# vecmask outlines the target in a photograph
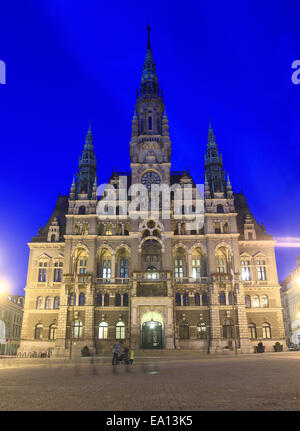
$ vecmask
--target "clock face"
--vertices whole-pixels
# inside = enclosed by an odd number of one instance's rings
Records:
[[[159,175],[154,172],[150,172],[152,171],[145,173],[142,178],[142,184],[146,186],[149,191],[151,190],[151,184],[160,184],[160,179]]]

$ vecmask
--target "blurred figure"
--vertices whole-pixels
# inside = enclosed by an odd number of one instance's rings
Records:
[[[129,360],[131,365],[133,364],[134,358],[134,351],[131,346],[129,353]]]
[[[80,350],[76,345],[76,343],[74,343],[73,353],[74,355],[74,361],[75,375],[80,375],[80,354],[81,354]]]
[[[114,344],[113,348],[113,352],[112,365],[117,365],[119,360],[119,355],[121,351],[121,343],[123,342],[118,341]]]
[[[96,353],[94,349],[92,349],[90,350],[91,360],[90,358],[91,368],[92,374],[95,375],[97,374],[96,361]]]

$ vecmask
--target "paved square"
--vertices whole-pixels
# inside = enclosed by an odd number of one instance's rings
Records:
[[[96,368],[97,374],[93,374],[90,363],[80,364],[78,375],[74,366],[66,361],[61,364],[52,364],[43,366],[35,365],[27,367],[0,369],[0,410],[99,410],[103,411],[134,410],[154,411],[203,410],[217,411],[232,410],[300,410],[300,352],[281,353],[254,355],[243,355],[236,357],[205,357],[146,359],[138,358],[128,373],[124,365],[117,366],[117,371],[114,375],[110,363],[97,363]]]

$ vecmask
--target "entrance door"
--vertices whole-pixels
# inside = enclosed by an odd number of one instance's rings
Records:
[[[156,349],[154,348],[161,349],[162,347],[162,325],[160,322],[154,321],[149,321],[142,324],[142,347],[145,349]]]

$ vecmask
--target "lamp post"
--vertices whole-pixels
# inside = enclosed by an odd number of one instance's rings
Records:
[[[69,359],[72,360],[72,353],[73,337],[73,333],[74,313],[75,299],[76,297],[78,292],[77,283],[77,266],[78,260],[80,255],[76,256],[78,257],[74,257],[73,271],[74,277],[74,288],[72,306],[70,318],[70,344],[69,355]]]
[[[233,321],[234,338],[235,346],[235,355],[237,355],[237,340],[236,321],[235,304],[234,285],[234,274],[232,262],[231,260],[230,270],[231,268],[231,290],[232,296],[231,294],[232,303]]]

